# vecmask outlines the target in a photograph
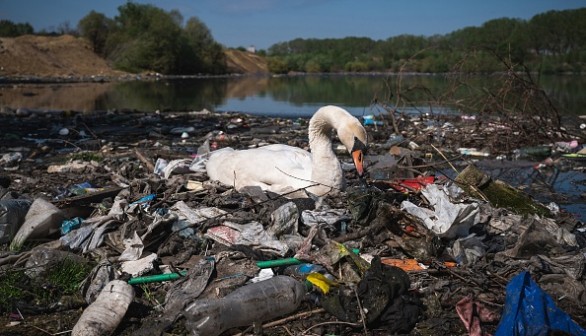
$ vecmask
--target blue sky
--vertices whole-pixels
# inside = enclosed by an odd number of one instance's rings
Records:
[[[485,21],[503,17],[529,19],[536,14],[551,10],[573,9],[586,7],[586,0],[400,0],[213,0],[170,0],[160,1],[137,0],[133,2],[151,4],[166,10],[178,9],[186,20],[194,15],[206,24],[218,42],[228,47],[246,47],[253,45],[260,49],[266,49],[273,44],[297,38],[340,38],[350,36],[369,37],[376,40],[403,34],[425,35],[444,34],[468,26],[481,26]],[[122,0],[0,0],[0,19],[7,19],[17,23],[28,22],[37,30],[51,30],[66,22],[72,27],[76,26],[79,20],[93,10],[114,18],[118,13],[117,8],[127,2]]]

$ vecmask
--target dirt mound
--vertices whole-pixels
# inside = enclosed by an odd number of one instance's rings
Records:
[[[234,73],[268,73],[268,66],[265,58],[255,54],[238,50],[232,50],[227,50],[225,51],[227,62],[229,72]]]
[[[0,76],[31,76],[50,77],[89,76],[93,75],[100,76],[121,76],[124,72],[113,70],[106,61],[94,53],[88,43],[83,39],[69,35],[55,36],[42,36],[26,35],[15,38],[0,38]]]
[[[15,38],[0,38],[0,76],[11,77],[25,77],[29,76],[42,77],[65,77],[104,76],[108,77],[126,75],[121,71],[113,70],[105,60],[94,53],[86,40],[69,35],[55,36],[44,36],[26,35]],[[254,54],[237,50],[226,50],[229,73],[268,73],[267,63],[264,58]]]

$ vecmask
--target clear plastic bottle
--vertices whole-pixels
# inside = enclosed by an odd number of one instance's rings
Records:
[[[288,276],[277,276],[270,279],[240,287],[222,299],[199,299],[187,306],[185,310],[186,326],[192,335],[215,336],[231,328],[250,325],[255,322],[261,323],[293,312],[298,308],[305,296],[305,287],[303,283]]]
[[[130,304],[133,300],[135,295],[133,287],[124,281],[120,280],[113,280],[106,284],[94,302],[85,309],[74,327],[72,331],[72,336],[95,336],[112,335],[122,320]]]

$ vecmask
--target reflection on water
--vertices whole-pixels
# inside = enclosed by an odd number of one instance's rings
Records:
[[[101,84],[97,83],[81,83],[79,84],[66,84],[60,85],[32,84],[20,85],[0,86],[0,107],[9,107],[15,109],[20,107],[38,110],[60,110],[91,111],[96,109],[96,101],[102,96],[111,91],[114,85],[110,83]]]
[[[500,180],[512,186],[522,190],[538,201],[546,205],[552,202],[556,204],[563,210],[573,214],[577,219],[582,221],[586,220],[586,203],[583,196],[586,190],[586,175],[581,169],[573,170],[574,166],[581,166],[581,162],[563,161],[553,166],[536,169],[537,162],[520,160],[516,161],[504,161],[487,159],[478,161],[474,164],[494,180]],[[445,175],[452,179],[456,177],[456,173],[447,169],[438,170],[439,175]],[[460,172],[469,164],[465,162],[453,162]]]
[[[586,220],[586,204],[582,198],[585,189],[586,175],[582,172],[561,165],[539,169],[534,169],[533,166],[522,168],[504,167],[485,171],[494,178],[502,180],[514,186],[522,189],[537,200],[546,204],[553,202],[565,210],[576,215],[579,220]]]
[[[308,117],[319,107],[328,104],[342,105],[356,115],[370,114],[379,112],[370,108],[372,101],[396,102],[399,95],[402,100],[400,107],[404,112],[430,112],[435,113],[450,112],[449,106],[439,106],[445,94],[453,89],[454,82],[451,76],[402,76],[331,75],[327,76],[257,77],[252,76],[219,78],[202,78],[150,81],[138,81],[102,83],[56,84],[13,84],[0,86],[0,107],[25,108],[39,110],[63,110],[86,111],[113,109],[147,111],[191,110],[238,111],[261,115]],[[559,104],[566,114],[583,114],[582,106],[586,103],[586,79],[581,76],[554,76],[541,78],[542,86]],[[466,78],[470,87],[483,88],[500,84],[501,77],[477,77]],[[456,97],[470,95],[470,91],[464,88],[455,91]]]

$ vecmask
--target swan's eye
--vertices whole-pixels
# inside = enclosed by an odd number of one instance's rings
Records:
[[[365,153],[367,149],[367,147],[361,140],[356,137],[354,137],[354,141],[352,150],[350,151],[353,152],[358,150]]]

